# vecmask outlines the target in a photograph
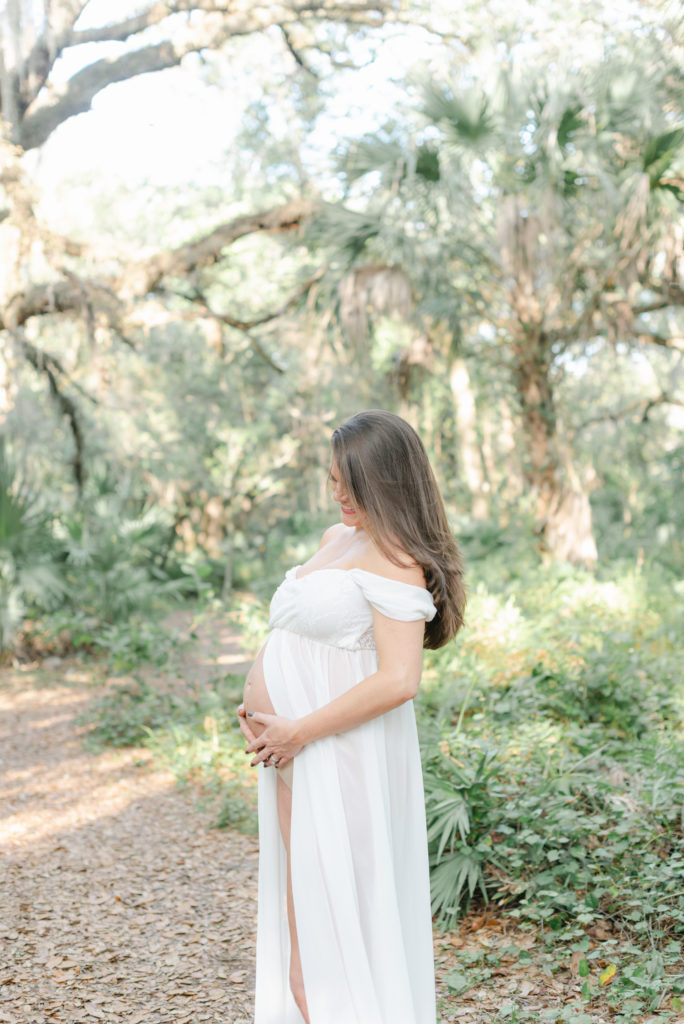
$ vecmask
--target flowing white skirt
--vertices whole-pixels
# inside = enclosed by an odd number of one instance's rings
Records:
[[[311,1024],[435,1024],[434,966],[423,784],[413,704],[409,702],[349,732],[310,743],[295,759],[292,789],[291,851],[293,898],[305,989]],[[303,1024],[289,989],[289,939],[286,909],[286,858],[278,822],[275,771],[259,767],[259,839],[260,843],[255,1024]],[[278,628],[269,636],[263,662],[266,685],[276,713],[295,719],[328,702],[377,669],[375,650],[348,651]]]

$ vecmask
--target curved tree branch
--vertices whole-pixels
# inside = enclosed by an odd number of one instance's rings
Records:
[[[162,288],[157,291],[179,297],[192,304],[193,308],[190,312],[183,314],[184,318],[201,319],[211,319],[243,332],[252,348],[263,361],[281,375],[286,371],[274,361],[258,339],[251,334],[253,328],[277,319],[294,306],[302,296],[306,294],[322,276],[328,267],[322,266],[313,275],[299,286],[295,291],[279,308],[272,312],[251,320],[241,320],[213,310],[204,296],[198,289],[191,294],[187,294]]]
[[[68,273],[65,280],[37,285],[25,292],[17,293],[0,313],[0,329],[14,329],[35,316],[67,312],[83,312],[85,293],[91,305],[101,311],[116,328],[123,315],[126,301],[143,297],[158,289],[165,277],[186,277],[197,269],[217,263],[222,257],[224,250],[239,238],[258,232],[275,233],[297,230],[313,211],[312,203],[298,201],[253,214],[243,215],[219,226],[200,238],[175,249],[159,253],[147,259],[129,263],[119,275],[104,279],[85,280]]]
[[[679,399],[663,391],[660,395],[649,399],[643,399],[633,402],[621,409],[614,411],[606,411],[587,418],[573,428],[574,435],[594,424],[609,421],[618,426],[619,421],[636,413],[640,413],[640,422],[646,422],[652,410],[661,405],[669,405],[684,406],[684,400]]]
[[[350,24],[378,26],[394,5],[394,0],[349,0],[345,3],[308,2],[250,4],[231,12],[226,5],[205,0],[178,0],[174,3],[154,3],[143,13],[112,24],[96,28],[74,31],[73,25],[84,4],[74,4],[74,15],[58,35],[46,31],[34,46],[27,62],[29,74],[22,83],[22,116],[18,138],[25,151],[40,146],[59,125],[71,117],[89,110],[94,97],[107,86],[141,75],[177,66],[188,53],[204,50],[217,50],[233,37],[263,32],[276,24],[285,33],[285,26],[311,17],[333,21],[345,21]],[[70,78],[61,90],[45,95],[42,91],[56,59],[66,49],[80,44],[112,41],[125,42],[178,13],[202,14],[200,19],[188,22],[182,32],[169,30],[169,37],[161,42],[140,47],[115,58],[102,58],[87,66]]]
[[[24,111],[36,97],[45,84],[56,61],[63,51],[70,43],[76,22],[87,5],[88,0],[60,0],[59,4],[54,4],[47,17],[42,31],[30,49],[25,62],[25,73],[19,87]]]
[[[318,79],[318,75],[308,64],[301,53],[295,45],[291,35],[286,26],[282,24],[279,27],[287,48],[295,61],[295,63],[315,79]]]
[[[182,298],[197,307],[191,314],[192,318],[209,318],[236,329],[247,332],[256,327],[272,321],[283,315],[297,303],[301,297],[307,293],[322,276],[327,268],[323,266],[297,288],[287,300],[276,310],[251,320],[242,320],[212,309],[203,293],[196,289],[193,294],[187,294],[175,291],[170,292],[166,289],[158,289],[163,292]]]
[[[241,237],[259,232],[270,233],[288,232],[297,229],[313,212],[313,205],[307,201],[295,201],[273,209],[253,214],[246,214],[216,228],[198,240],[131,265],[112,286],[117,294],[124,296],[140,296],[155,290],[166,276],[184,277],[197,269],[217,263],[221,258],[224,249]]]
[[[24,338],[19,338],[21,349],[26,359],[38,373],[44,374],[47,378],[51,395],[63,415],[67,418],[74,441],[75,448],[72,463],[75,480],[80,492],[84,482],[84,439],[78,410],[72,399],[62,390],[58,381],[58,376],[66,376],[64,369],[60,361],[56,357],[38,349]]]

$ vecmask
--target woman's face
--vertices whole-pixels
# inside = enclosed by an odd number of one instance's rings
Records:
[[[354,507],[342,481],[337,463],[333,457],[331,463],[330,476],[333,500],[340,505],[341,519],[345,525],[355,527],[363,527],[365,519],[363,512]]]

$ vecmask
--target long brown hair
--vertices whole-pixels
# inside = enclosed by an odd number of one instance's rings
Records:
[[[421,567],[437,610],[432,622],[426,623],[424,647],[434,649],[444,646],[462,626],[466,598],[462,558],[449,526],[443,502],[422,441],[412,427],[398,415],[382,410],[367,410],[354,415],[339,426],[331,436],[332,453],[349,496],[367,518],[369,533],[377,546],[395,565],[406,566],[397,552],[397,547]]]

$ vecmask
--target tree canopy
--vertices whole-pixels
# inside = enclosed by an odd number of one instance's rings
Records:
[[[123,474],[138,502],[160,501],[170,517],[174,555],[200,554],[216,561],[227,589],[243,558],[257,558],[280,515],[285,524],[320,515],[324,501],[318,470],[331,424],[361,405],[387,405],[407,416],[424,434],[453,510],[473,528],[522,515],[546,556],[594,564],[605,550],[633,547],[638,510],[674,531],[682,420],[682,25],[676,14],[633,2],[615,19],[604,5],[519,3],[516,10],[414,3],[142,4],[116,10],[92,3],[38,5],[9,0],[2,13],[1,315],[4,432],[42,479],[83,501],[89,477],[103,458],[114,480]],[[33,183],[36,152],[111,87],[181,69],[239,106],[239,129],[226,136],[225,162],[212,181],[99,185],[74,171],[45,201]],[[51,427],[28,436],[25,423],[39,410]],[[392,80],[378,78],[379,67],[393,68]],[[652,455],[636,456],[639,437]]]

